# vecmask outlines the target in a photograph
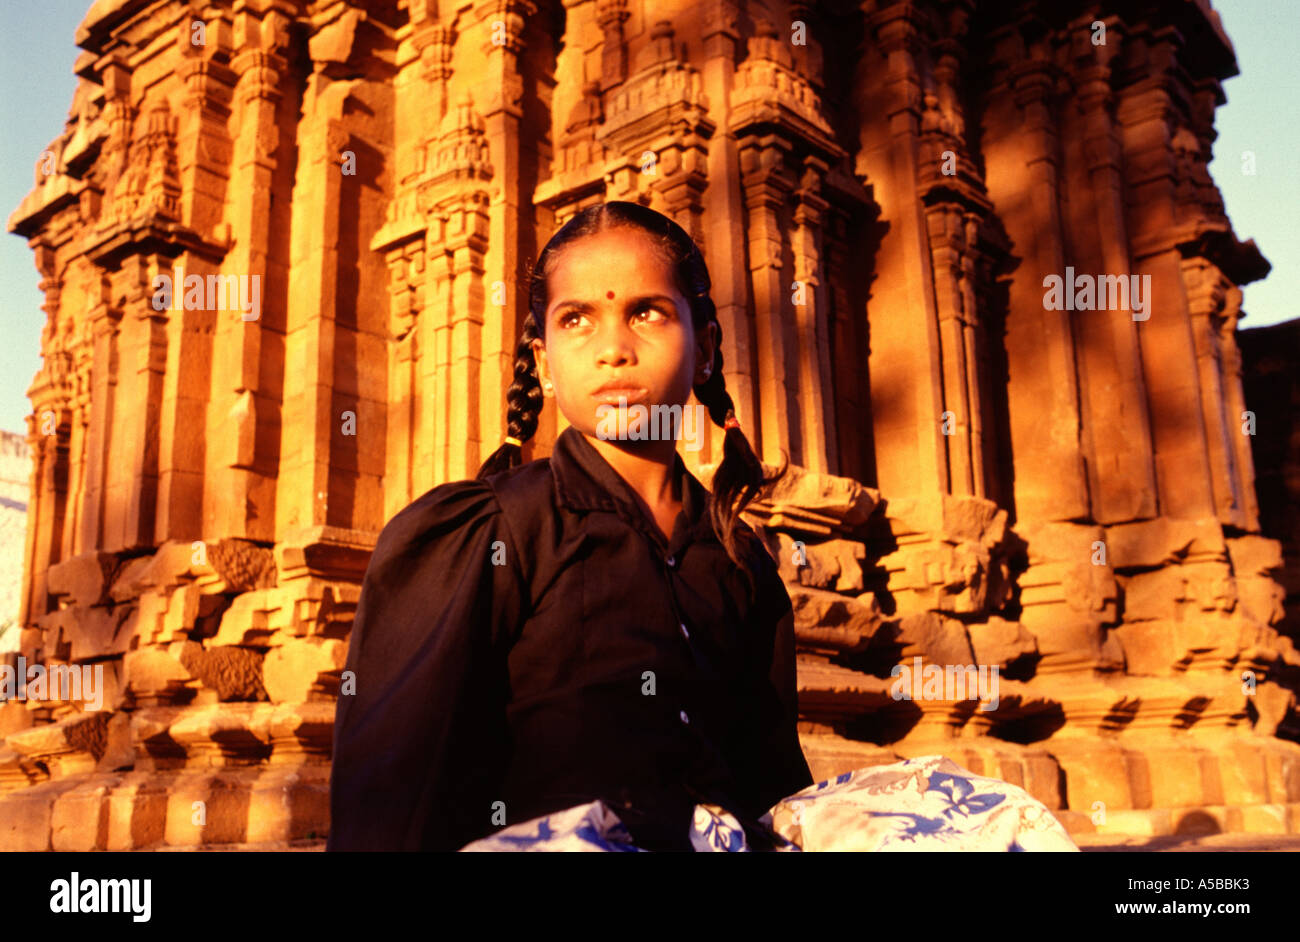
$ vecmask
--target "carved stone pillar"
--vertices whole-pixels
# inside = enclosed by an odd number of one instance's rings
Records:
[[[1151,318],[1140,325],[1142,365],[1150,402],[1157,497],[1161,513],[1190,520],[1215,514],[1209,460],[1188,307],[1177,243],[1186,233],[1180,230],[1175,193],[1176,170],[1171,144],[1175,131],[1173,89],[1177,37],[1169,29],[1157,29],[1143,39],[1135,68],[1142,78],[1125,88],[1116,109],[1129,181],[1128,220],[1135,270],[1150,277]]]
[[[1228,411],[1233,402],[1227,391],[1219,343],[1227,291],[1232,285],[1214,265],[1202,258],[1183,259],[1182,272],[1188,300],[1208,452],[1212,474],[1216,515],[1223,525],[1245,530],[1248,526],[1245,500],[1241,492],[1241,475],[1237,466],[1238,454],[1234,444],[1239,435],[1240,417],[1233,417]]]
[[[1133,319],[1134,301],[1126,290],[1119,296],[1128,302],[1077,314],[1085,342],[1080,345],[1080,392],[1092,517],[1101,524],[1155,516],[1157,510],[1148,395],[1143,375],[1138,335],[1153,312],[1152,297],[1143,299],[1147,307],[1144,320]],[[1072,212],[1072,225],[1079,234],[1073,259],[1077,271],[1127,278],[1133,271],[1124,210],[1123,161],[1114,120],[1113,67],[1123,43],[1122,26],[1114,16],[1105,21],[1105,45],[1093,44],[1092,17],[1073,22],[1069,27],[1084,168],[1079,173],[1091,196]],[[1084,235],[1095,227],[1096,242]]]
[[[998,205],[1009,198],[1008,186],[1020,189],[1023,211],[1003,216],[1008,234],[1024,256],[1011,287],[1007,342],[1011,378],[1008,390],[1012,445],[1017,457],[1015,500],[1018,519],[1063,520],[1086,518],[1089,513],[1086,475],[1078,443],[1080,420],[1075,346],[1070,311],[1045,309],[1043,280],[1047,275],[1066,275],[1061,224],[1056,120],[1052,111],[1056,72],[1041,50],[1023,50],[1020,59],[1009,64],[1009,81],[1017,110],[1013,119],[1020,124],[1017,146],[996,149],[998,167],[990,157],[989,191]],[[995,132],[1000,139],[1013,129],[1005,125]]]

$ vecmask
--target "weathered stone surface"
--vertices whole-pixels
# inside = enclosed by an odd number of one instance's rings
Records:
[[[1109,563],[1115,569],[1159,566],[1196,555],[1207,554],[1220,555],[1226,553],[1226,545],[1220,525],[1215,519],[1187,520],[1162,517],[1152,520],[1107,527],[1105,534]]]
[[[138,597],[144,591],[154,585],[155,574],[158,568],[156,562],[157,554],[147,556],[126,559],[117,570],[109,590],[109,595],[114,602],[128,602]]]
[[[888,590],[900,614],[917,614],[933,610],[957,613],[979,613],[1001,609],[1011,592],[1008,557],[1012,547],[1007,539],[1006,512],[990,501],[977,498],[945,495],[927,503],[914,498],[889,503],[884,512],[889,538],[877,537],[868,545],[877,551],[876,566],[885,573]]]
[[[25,729],[31,725],[31,715],[26,702],[14,699],[16,700],[0,700],[0,740],[12,733]]]
[[[796,638],[807,647],[821,647],[832,650],[851,650],[861,648],[873,635],[881,623],[882,617],[873,597],[865,596],[859,599],[817,589],[789,586],[788,590],[792,603]]]
[[[122,770],[129,770],[133,767],[135,759],[135,751],[130,728],[130,714],[123,710],[116,710],[109,715],[105,728],[104,746],[96,767],[98,772],[112,772]]]
[[[225,584],[224,592],[241,592],[274,586],[276,581],[276,570],[273,550],[243,540],[223,539],[208,547],[207,554],[208,563],[220,576]]]
[[[898,663],[905,663],[918,656],[928,662],[942,665],[973,664],[975,659],[965,627],[959,620],[932,611],[905,617],[895,622],[887,623],[878,630],[873,638],[873,645],[898,645]]]
[[[186,701],[197,678],[185,667],[180,656],[186,644],[182,642],[172,646],[180,650],[167,650],[153,647],[127,652],[124,658],[126,685],[129,695],[135,703],[142,706],[167,704]]]
[[[775,556],[779,564],[782,577],[788,582],[819,589],[827,589],[842,593],[860,593],[864,590],[863,563],[867,555],[864,543],[845,540],[805,541],[780,531],[774,531],[776,546]]]
[[[60,779],[91,771],[104,753],[107,742],[108,713],[100,711],[73,714],[59,722],[31,727],[21,732],[10,734],[6,739],[6,744],[27,762],[39,764],[51,778]]]
[[[39,623],[46,635],[57,647],[58,651],[72,661],[124,654],[129,648],[134,635],[130,629],[131,605],[120,605],[111,607],[97,605],[88,607],[80,606],[58,610],[42,617]]]
[[[94,606],[106,601],[111,580],[118,565],[118,559],[113,553],[92,552],[49,566],[47,588],[52,594],[66,596],[69,604],[76,606]]]
[[[802,741],[816,777],[939,749],[971,769],[1024,785],[1076,829],[1102,834],[1205,828],[1300,830],[1300,566],[1294,345],[1261,337],[1251,365],[1238,347],[1243,286],[1269,270],[1257,247],[1236,238],[1207,167],[1219,83],[1234,71],[1232,48],[1205,2],[1171,3],[1154,31],[1142,12],[1118,12],[1106,47],[1082,41],[1077,22],[1027,6],[996,5],[979,18],[949,17],[934,0],[825,5],[796,49],[779,23],[679,4],[612,15],[601,3],[488,18],[428,3],[207,4],[205,45],[187,43],[181,8],[97,0],[78,29],[77,84],[65,130],[47,148],[55,159],[8,221],[33,247],[47,318],[26,441],[31,470],[18,643],[29,662],[104,665],[104,710],[54,699],[0,702],[0,849],[107,849],[288,844],[326,833],[332,711],[369,552],[385,521],[435,484],[470,477],[506,433],[504,400],[528,299],[520,275],[555,229],[592,200],[637,200],[679,221],[708,259],[735,416],[768,472],[788,461],[786,478],[744,511],[777,560],[795,611]],[[914,660],[1001,670],[996,708],[962,696],[895,698],[891,670]],[[1135,294],[1092,309],[1049,305],[1045,278],[1149,279],[1144,312]],[[236,296],[155,307],[158,274],[229,277]],[[722,429],[710,425],[683,458],[707,485],[722,455]],[[1261,389],[1260,435],[1244,430],[1243,371]],[[563,423],[547,408],[527,456],[544,456]],[[256,283],[256,312],[238,293]]]
[[[209,648],[190,642],[183,647],[181,657],[181,664],[194,675],[204,687],[216,691],[220,701],[232,701],[263,700],[268,698],[261,681],[263,656],[259,651],[233,646]]]
[[[320,682],[322,675],[341,670],[346,660],[347,646],[344,642],[332,639],[309,638],[293,640],[272,649],[266,656],[263,674],[265,686],[273,701],[293,703],[305,701]]]
[[[987,622],[967,626],[967,633],[977,664],[997,665],[1003,670],[1018,660],[1035,655],[1038,651],[1036,638],[1020,624],[997,616],[991,616]]]
[[[790,466],[784,475],[761,497],[752,502],[746,510],[767,527],[778,527],[805,533],[827,535],[840,532],[852,532],[865,524],[879,502],[879,492],[853,479],[818,473],[796,466]],[[707,486],[711,486],[715,464],[699,465],[698,478]],[[764,473],[772,476],[779,468],[765,465]]]
[[[133,599],[151,590],[170,590],[185,583],[205,569],[205,546],[200,540],[192,544],[179,541],[168,541],[161,546],[156,553],[144,559],[134,560],[123,569],[113,588],[115,598],[122,600]]]

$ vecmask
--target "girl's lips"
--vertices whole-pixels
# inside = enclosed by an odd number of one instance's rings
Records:
[[[647,391],[642,388],[628,388],[624,389],[612,389],[594,393],[593,398],[602,403],[614,405],[620,405],[620,399],[624,399],[630,404],[641,402],[647,397]]]

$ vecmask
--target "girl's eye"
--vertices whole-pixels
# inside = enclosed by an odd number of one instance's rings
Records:
[[[653,315],[655,316],[646,320],[654,321],[663,320],[667,318],[666,314],[658,308],[654,307],[647,307],[642,309],[638,312],[638,316],[642,314]]]
[[[640,309],[634,314],[634,318],[653,323],[668,319],[668,315],[657,307],[646,306]],[[567,328],[586,315],[580,311],[574,311],[557,315],[557,325],[561,328]]]

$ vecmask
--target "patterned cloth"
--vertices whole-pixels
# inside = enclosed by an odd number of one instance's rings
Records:
[[[788,842],[782,851],[1079,851],[1076,845],[1048,808],[1019,787],[995,778],[975,775],[942,755],[930,755],[882,766],[862,768],[813,785],[776,803],[759,821]],[[599,799],[504,828],[500,832],[465,845],[461,851],[562,851],[641,852],[616,814]],[[740,821],[719,806],[699,804],[696,808],[690,840],[696,851],[749,852],[750,848]]]

